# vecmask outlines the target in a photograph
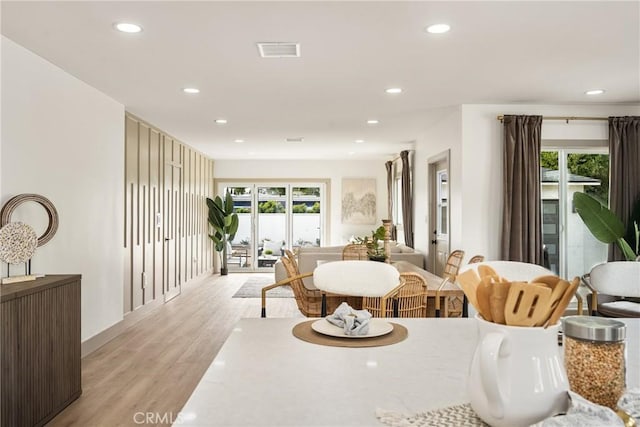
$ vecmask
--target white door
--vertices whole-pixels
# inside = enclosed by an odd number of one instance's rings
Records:
[[[449,252],[450,241],[449,230],[450,215],[449,196],[449,162],[448,157],[433,163],[429,164],[430,177],[429,218],[429,230],[430,234],[429,238],[430,244],[428,269],[435,274],[439,276],[443,274]]]

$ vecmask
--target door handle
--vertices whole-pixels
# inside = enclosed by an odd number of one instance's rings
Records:
[[[170,238],[164,238],[164,241],[167,242],[171,240]]]
[[[437,244],[437,240],[433,239],[435,240],[431,240],[431,244],[436,245]]]

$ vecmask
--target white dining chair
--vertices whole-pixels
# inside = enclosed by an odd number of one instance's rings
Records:
[[[591,290],[591,301],[589,305],[589,310],[592,315],[598,314],[608,317],[640,317],[640,302],[631,300],[628,298],[640,298],[640,262],[627,261],[604,262],[593,267],[588,275],[583,276],[583,283]],[[600,294],[606,298],[598,299]]]
[[[326,315],[326,307],[324,295],[330,293],[345,295],[367,297],[382,297],[382,307],[385,307],[386,300],[392,298],[397,292],[402,281],[398,270],[390,264],[372,261],[344,260],[346,261],[336,261],[319,265],[313,272],[314,285],[323,292],[323,316]]]

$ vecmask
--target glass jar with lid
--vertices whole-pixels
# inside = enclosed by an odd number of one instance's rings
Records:
[[[590,401],[600,405],[609,407],[615,410],[619,399],[625,391],[625,346],[626,326],[622,322],[606,318],[586,316],[570,316],[563,319],[564,342],[564,362],[571,390],[579,394]]]

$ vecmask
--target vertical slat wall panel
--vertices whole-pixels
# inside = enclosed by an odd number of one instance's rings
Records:
[[[127,116],[125,126],[125,163],[126,167],[125,172],[125,246],[128,250],[125,255],[124,266],[124,313],[128,312],[132,310],[133,272],[133,251],[135,227],[134,228],[135,216],[135,205],[138,169],[138,122],[128,117]]]
[[[167,289],[182,284],[213,268],[211,243],[208,237],[207,214],[205,198],[212,196],[213,161],[132,115],[127,113],[125,143],[125,227],[124,231],[126,252],[124,290],[126,313],[163,296]],[[169,243],[164,242],[165,237],[173,238]],[[161,220],[158,227],[157,221],[158,213]],[[165,283],[169,275],[171,282]]]
[[[0,399],[1,425],[12,426],[33,425],[42,426],[81,394],[80,289],[80,276],[61,276],[51,275],[26,284],[6,285],[2,289],[2,296],[0,341],[2,345],[2,394]]]
[[[143,305],[152,300],[153,296],[152,286],[147,286],[153,273],[153,249],[149,238],[151,217],[150,192],[150,147],[151,131],[149,127],[143,123],[140,123],[140,142],[139,182],[141,189],[141,210],[140,214],[141,238],[141,250],[142,260],[139,286],[140,284],[141,304]]]
[[[152,246],[151,267],[151,271],[148,276],[147,290],[152,289],[150,299],[155,299],[158,295],[162,295],[162,242],[159,228],[157,224],[157,215],[161,213],[161,198],[162,194],[161,187],[161,168],[160,166],[163,161],[161,155],[162,153],[160,144],[161,138],[160,133],[151,128],[150,133],[149,159],[151,207],[150,214],[151,228],[150,237]]]

